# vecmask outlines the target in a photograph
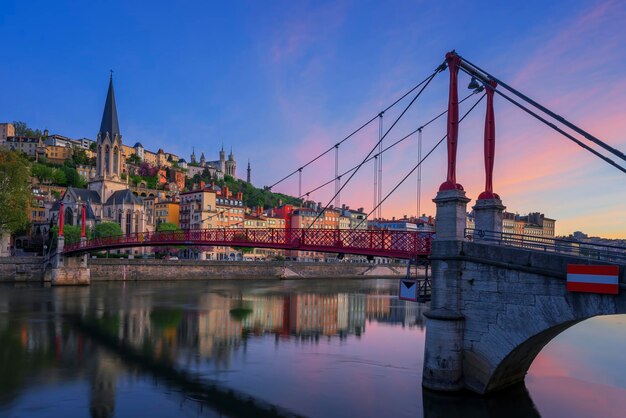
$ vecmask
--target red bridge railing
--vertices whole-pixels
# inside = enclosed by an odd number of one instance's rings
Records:
[[[351,230],[269,229],[215,229],[151,232],[142,232],[103,238],[94,238],[86,241],[69,244],[64,247],[64,254],[132,247],[153,246],[232,246],[266,248],[306,251],[331,252],[350,254],[400,258],[412,258],[430,255],[433,233],[380,230]]]

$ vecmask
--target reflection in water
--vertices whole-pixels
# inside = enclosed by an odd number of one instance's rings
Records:
[[[424,312],[428,306],[397,300],[397,281],[313,281],[223,282],[98,284],[80,288],[1,288],[0,296],[0,415],[5,416],[137,416],[311,416],[363,417],[370,416],[480,417],[485,416],[539,417],[539,413],[523,385],[484,399],[466,394],[444,395],[420,390],[424,334]],[[545,400],[549,387],[540,396],[543,416],[559,416],[559,409]]]
[[[469,393],[458,393],[451,395],[422,389],[424,418],[447,418],[452,417],[475,418],[497,418],[501,417],[514,418],[539,418],[540,416],[524,385],[516,385],[488,397],[482,397]]]
[[[250,404],[254,416],[286,416],[292,413],[278,405],[266,402],[252,393],[239,391],[237,383],[229,384],[222,372],[232,372],[234,355],[237,369],[248,356],[249,343],[265,345],[270,341],[273,347],[301,344],[323,345],[335,339],[344,342],[351,338],[361,339],[370,321],[401,325],[401,329],[424,330],[423,306],[400,301],[393,296],[396,282],[372,281],[364,283],[336,282],[323,292],[314,286],[327,287],[320,283],[301,284],[284,282],[252,287],[248,283],[172,284],[107,284],[78,288],[3,288],[0,297],[0,372],[11,379],[0,379],[0,411],[19,413],[28,409],[29,394],[47,388],[52,391],[70,383],[88,390],[76,400],[87,407],[93,417],[122,416],[126,414],[120,382],[131,379],[157,378],[168,391],[209,407],[202,415],[218,412],[233,416],[250,416]],[[159,396],[159,390],[153,390],[152,397]],[[37,412],[29,410],[30,415],[36,416]]]

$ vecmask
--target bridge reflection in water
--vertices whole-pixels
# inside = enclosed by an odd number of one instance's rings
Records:
[[[424,326],[423,314],[427,306],[400,301],[395,297],[397,281],[333,282],[328,281],[245,283],[239,282],[185,283],[97,284],[87,288],[19,289],[4,287],[0,293],[0,409],[0,414],[39,416],[59,414],[70,416],[84,404],[94,417],[127,416],[154,403],[152,416],[168,416],[183,413],[202,416],[383,416],[501,416],[539,417],[524,386],[487,398],[465,395],[446,396],[424,391],[419,388]]]

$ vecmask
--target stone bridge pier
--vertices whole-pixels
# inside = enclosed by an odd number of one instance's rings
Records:
[[[86,285],[90,284],[90,271],[87,265],[87,260],[88,254],[85,253],[79,256],[67,257],[64,254],[65,239],[64,234],[64,220],[65,212],[62,200],[60,203],[58,227],[59,226],[56,249],[48,261],[44,261],[43,272],[44,281],[49,281],[53,285],[59,286],[70,285]],[[80,239],[82,243],[86,240],[86,205],[82,203],[81,214],[81,232]]]
[[[480,241],[471,242],[464,239],[466,205],[469,200],[462,190],[446,190],[439,193],[434,200],[437,205],[437,237],[432,246],[432,296],[431,309],[426,315],[427,319],[423,381],[424,388],[440,391],[452,391],[467,389],[480,394],[496,391],[522,382],[528,369],[541,349],[557,335],[577,323],[594,316],[626,313],[626,295],[622,292],[618,296],[583,293],[571,293],[566,290],[566,264],[589,264],[588,260],[555,253],[532,251]],[[493,218],[482,221],[497,227],[504,207],[499,202],[482,203],[484,216]],[[626,288],[626,268],[620,266],[620,289]]]
[[[64,241],[64,237],[60,236],[57,241],[57,247],[56,252],[52,255],[48,261],[44,261],[44,281],[49,282],[54,286],[81,285],[90,285],[90,270],[87,264],[87,260],[88,254],[83,254],[79,256],[69,257],[63,255]]]

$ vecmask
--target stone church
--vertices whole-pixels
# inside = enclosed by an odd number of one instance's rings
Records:
[[[219,160],[211,161],[207,161],[203,151],[198,162],[195,153],[195,148],[192,152],[190,159],[191,163],[203,168],[208,168],[211,175],[221,179],[226,175],[230,176],[236,179],[237,178],[236,171],[236,161],[232,149],[232,147],[227,160],[225,153],[223,145],[219,153]]]
[[[61,199],[65,208],[65,222],[69,225],[76,225],[80,223],[82,203],[87,205],[87,225],[92,226],[101,222],[117,222],[121,227],[124,234],[147,231],[146,210],[143,199],[134,195],[129,188],[128,183],[122,180],[121,176],[125,162],[122,152],[122,137],[119,126],[112,77],[111,77],[99,132],[97,136],[96,149],[96,176],[88,183],[88,190],[69,187]],[[52,212],[56,212],[55,218],[58,219],[59,203],[52,207]]]

